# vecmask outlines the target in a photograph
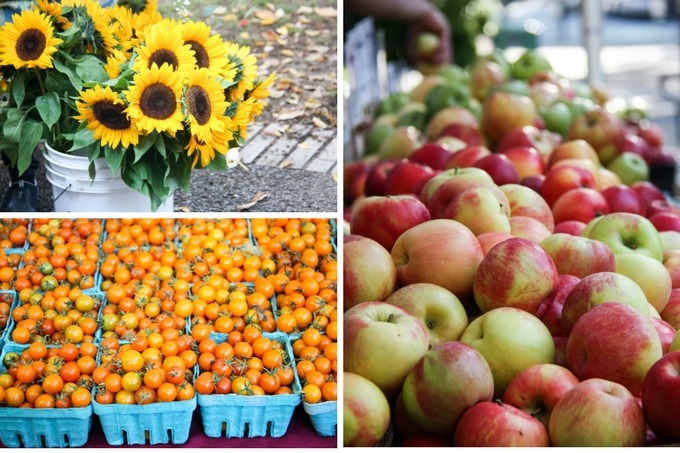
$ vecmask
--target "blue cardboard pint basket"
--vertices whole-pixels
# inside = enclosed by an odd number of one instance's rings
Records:
[[[303,407],[305,411],[309,416],[312,424],[318,434],[322,436],[335,436],[337,433],[337,401],[326,401],[312,404],[303,402]]]

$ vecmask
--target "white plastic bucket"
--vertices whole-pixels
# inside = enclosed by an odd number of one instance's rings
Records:
[[[91,180],[89,174],[89,158],[82,156],[66,154],[56,151],[46,144],[43,154],[45,160],[46,178],[53,186],[54,212],[151,212],[151,203],[149,198],[126,185],[123,181],[120,172],[113,174],[104,158],[96,159],[94,163],[96,171],[95,179]],[[173,212],[173,194],[160,206],[156,212]]]

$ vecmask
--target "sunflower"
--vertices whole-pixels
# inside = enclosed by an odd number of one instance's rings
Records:
[[[66,14],[70,21],[82,31],[81,35],[83,40],[82,44],[87,52],[101,55],[111,53],[118,45],[118,41],[114,35],[113,30],[109,25],[109,19],[108,15],[98,2],[91,0],[62,0],[62,7],[68,7],[73,8],[71,12]]]
[[[118,0],[117,4],[130,10],[135,13],[152,13],[156,11],[157,7],[157,0]]]
[[[171,20],[165,20],[160,23],[153,25],[144,30],[143,42],[138,48],[138,57],[133,68],[137,71],[144,69],[150,69],[154,63],[159,67],[166,63],[175,71],[189,71],[195,68],[194,52],[189,45],[184,43],[181,33]]]
[[[129,60],[130,55],[131,56],[133,44],[133,16],[132,11],[128,8],[123,7],[119,5],[115,5],[114,7],[106,9],[108,21],[112,30],[112,32],[118,44],[115,50],[119,50],[125,54]]]
[[[231,120],[231,130],[233,134],[243,140],[247,138],[247,126],[250,120],[250,117],[254,102],[252,99],[237,103],[235,109],[230,109],[232,114],[228,116]]]
[[[188,75],[186,88],[184,96],[184,104],[187,115],[191,133],[204,142],[212,140],[212,131],[219,131],[224,130],[224,124],[220,119],[223,115],[228,105],[224,98],[224,94],[219,81],[213,77],[207,68],[202,68],[192,72]]]
[[[108,56],[107,55],[106,63],[104,67],[110,79],[114,79],[120,76],[122,70],[122,66],[128,62],[126,55],[122,52],[114,52]]]
[[[145,133],[149,133],[154,130],[158,132],[165,131],[174,137],[176,132],[183,129],[183,122],[184,116],[180,107],[180,103],[183,81],[183,73],[173,71],[169,64],[164,63],[160,68],[156,65],[152,65],[151,69],[145,69],[134,76],[133,83],[129,90],[124,93],[129,105],[125,111],[137,126],[139,130]]]
[[[25,10],[12,16],[12,22],[5,23],[0,30],[0,65],[13,65],[17,70],[24,67],[31,68],[39,68],[43,69],[53,67],[52,54],[57,51],[57,47],[63,40],[53,37],[54,29],[48,16],[35,8],[34,10]]]
[[[100,140],[102,145],[115,148],[122,143],[123,147],[127,148],[131,145],[137,145],[139,140],[139,134],[136,126],[130,120],[125,113],[126,105],[110,87],[103,88],[99,85],[80,93],[80,100],[75,102],[77,109],[80,114],[74,118],[80,122],[87,121],[87,128],[93,131],[95,140]]]
[[[228,89],[227,101],[237,101],[243,98],[246,91],[253,89],[253,84],[257,76],[256,57],[250,53],[250,48],[247,46],[240,46],[236,43],[226,43],[227,50],[226,57],[229,62],[234,68],[236,72],[232,79],[227,79],[237,83]]]
[[[219,73],[226,67],[227,63],[225,46],[219,34],[211,35],[211,30],[209,26],[203,22],[188,21],[182,24],[182,37],[184,42],[189,45],[194,52],[194,57],[199,68],[208,68]]]
[[[69,21],[64,17],[62,15],[62,7],[61,3],[48,0],[36,0],[36,5],[39,10],[47,14],[53,18],[56,22],[57,28],[61,31],[68,29],[71,25]]]
[[[215,157],[216,152],[225,155],[229,152],[229,144],[233,138],[233,134],[230,130],[231,126],[231,120],[227,117],[223,117],[219,120],[224,123],[222,130],[214,130],[212,136],[212,140],[208,141],[204,141],[192,134],[185,149],[189,157],[193,156],[192,167],[196,167],[199,162],[201,167],[206,167]]]
[[[276,77],[275,73],[271,73],[264,81],[257,82],[252,90],[246,93],[245,97],[249,100],[252,100],[253,104],[250,115],[250,119],[251,121],[262,113],[264,106],[260,101],[268,97],[270,93],[267,88],[272,85]]]

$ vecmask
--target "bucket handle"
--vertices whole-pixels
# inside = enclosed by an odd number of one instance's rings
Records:
[[[55,197],[53,201],[57,201],[68,189],[72,187],[72,183],[70,183],[64,188],[63,188],[61,192]]]

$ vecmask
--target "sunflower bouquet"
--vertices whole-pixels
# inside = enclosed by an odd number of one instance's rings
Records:
[[[31,8],[13,16],[11,21],[0,28],[0,92],[6,91],[0,102],[0,151],[8,155],[22,173],[29,166],[34,149],[42,140],[54,150],[86,156],[90,159],[90,177],[95,178],[94,160],[103,157],[113,172],[119,171],[124,182],[133,189],[150,197],[152,209],[157,209],[178,187],[188,191],[191,170],[195,168],[227,169],[240,163],[238,148],[247,138],[247,127],[262,111],[275,74],[259,80],[256,59],[248,47],[225,41],[204,22],[182,21],[160,16],[154,0],[103,7],[94,0],[37,0]]]

